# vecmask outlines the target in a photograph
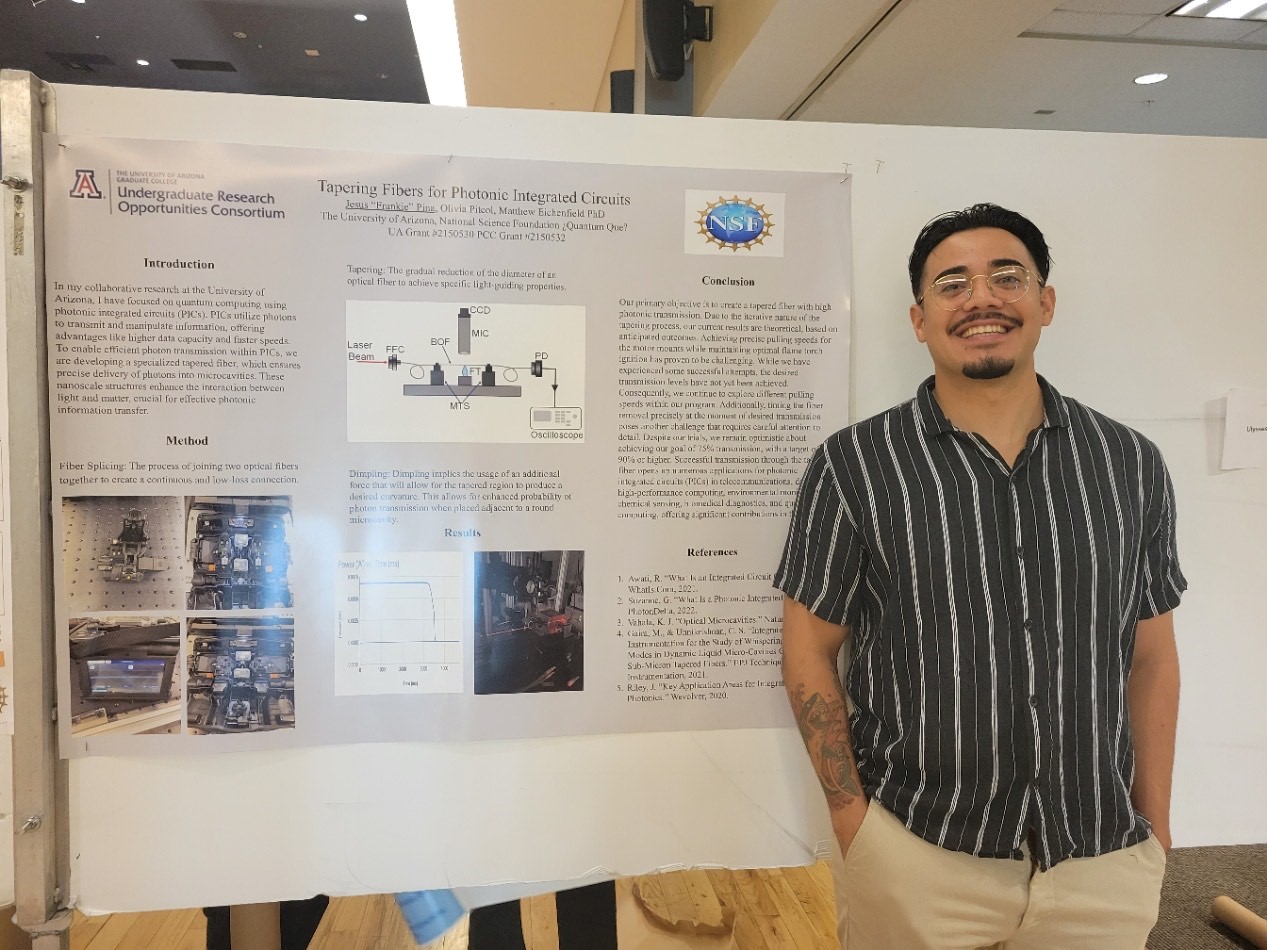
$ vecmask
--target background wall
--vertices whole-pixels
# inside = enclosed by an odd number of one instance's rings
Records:
[[[909,330],[905,258],[918,227],[937,212],[989,199],[1028,213],[1043,227],[1054,250],[1058,313],[1039,350],[1039,368],[1064,392],[1133,425],[1160,444],[1170,463],[1178,495],[1182,561],[1192,586],[1177,617],[1185,681],[1175,791],[1174,832],[1177,846],[1267,841],[1261,790],[1267,777],[1266,619],[1250,598],[1261,582],[1267,524],[1267,471],[1218,472],[1222,397],[1230,386],[1267,386],[1267,321],[1263,320],[1262,262],[1267,256],[1267,192],[1258,187],[1267,159],[1267,141],[1045,132],[776,123],[436,108],[63,86],[56,88],[60,131],[85,134],[660,165],[836,170],[854,175],[853,416],[863,418],[909,397],[929,365]],[[809,860],[827,831],[818,790],[792,728],[785,730],[605,737],[452,747],[393,745],[155,760],[89,759],[72,762],[73,896],[90,910],[124,910],[434,886],[578,877],[600,868],[627,875],[680,864],[787,864]]]

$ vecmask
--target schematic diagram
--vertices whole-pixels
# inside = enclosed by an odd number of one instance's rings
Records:
[[[585,308],[580,306],[378,301],[346,301],[348,442],[556,443],[584,441]]]
[[[466,626],[464,554],[457,552],[406,552],[385,554],[344,554],[339,557],[336,587],[335,695],[361,695],[459,693],[464,689],[463,632]]]

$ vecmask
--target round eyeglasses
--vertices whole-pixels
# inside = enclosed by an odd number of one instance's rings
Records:
[[[953,274],[946,275],[933,282],[925,293],[916,302],[922,306],[926,299],[932,299],[944,310],[952,312],[962,308],[970,299],[973,292],[974,280],[984,278],[990,293],[1003,304],[1017,301],[1027,293],[1033,278],[1030,271],[1022,265],[1010,265],[986,274],[973,275]]]

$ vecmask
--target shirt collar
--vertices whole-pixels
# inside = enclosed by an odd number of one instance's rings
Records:
[[[926,432],[933,436],[956,431],[955,427],[945,415],[933,394],[935,383],[935,376],[930,376],[922,383],[917,391],[915,402],[916,413]],[[1038,374],[1037,378],[1043,396],[1044,412],[1043,428],[1068,428],[1070,424],[1069,412],[1066,400],[1044,377]]]

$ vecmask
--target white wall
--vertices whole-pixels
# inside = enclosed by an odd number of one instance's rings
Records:
[[[1262,261],[1267,258],[1267,192],[1260,187],[1267,141],[1045,132],[806,124],[475,110],[58,86],[59,130],[72,133],[622,163],[852,171],[854,180],[854,412],[860,419],[908,397],[929,366],[908,328],[905,258],[918,227],[937,212],[989,199],[1030,214],[1046,231],[1054,252],[1058,313],[1039,351],[1040,369],[1064,392],[1135,426],[1162,445],[1179,492],[1181,557],[1191,585],[1178,619],[1185,682],[1175,794],[1174,833],[1177,846],[1267,841],[1267,810],[1259,806],[1267,772],[1267,695],[1260,678],[1267,661],[1267,622],[1250,598],[1261,584],[1267,523],[1267,471],[1217,472],[1221,397],[1231,385],[1267,387],[1267,320],[1263,319]],[[791,863],[807,860],[825,832],[818,791],[791,729],[472,744],[465,747],[369,746],[173,759],[89,759],[72,762],[73,893],[88,909],[115,910],[459,884],[570,878],[600,867],[627,874],[679,863]]]

